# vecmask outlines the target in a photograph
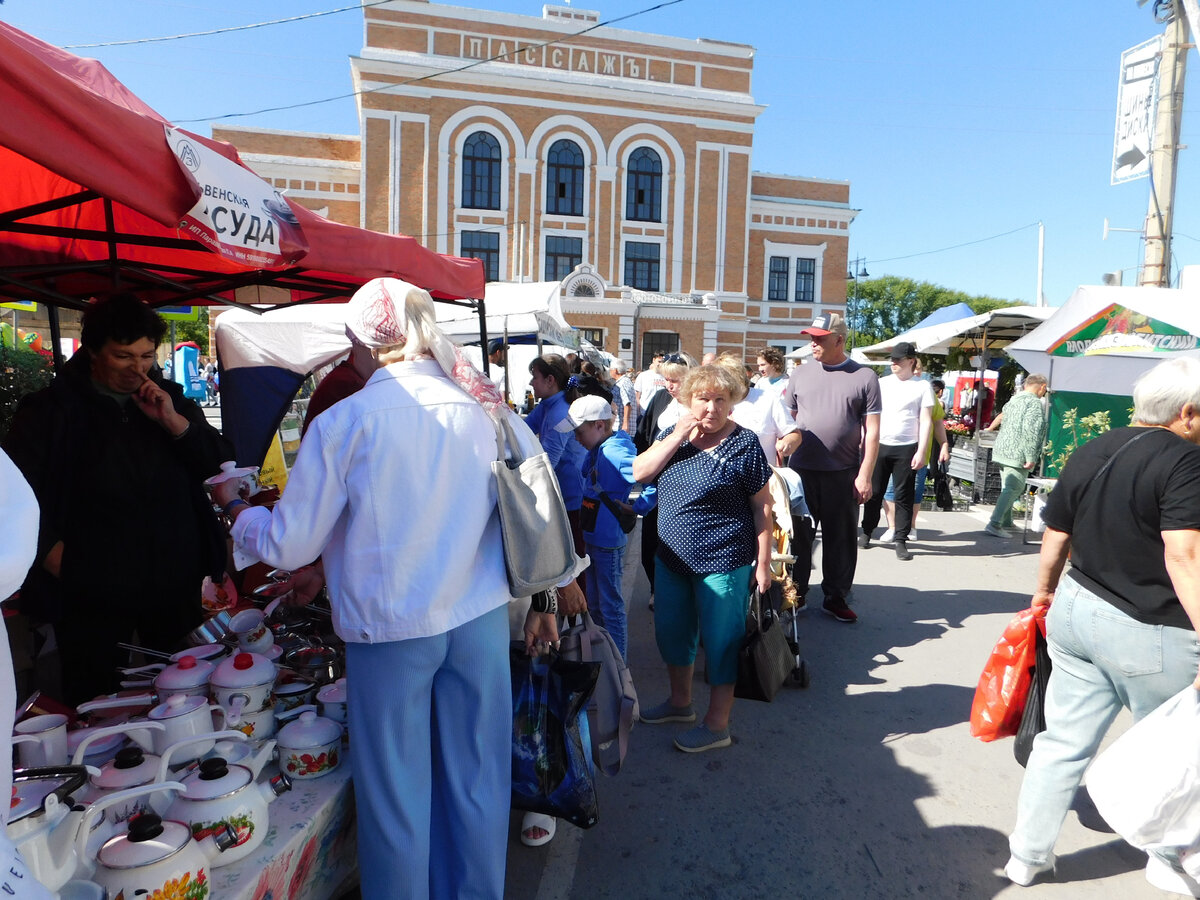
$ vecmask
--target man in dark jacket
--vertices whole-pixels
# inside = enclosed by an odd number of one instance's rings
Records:
[[[21,591],[21,610],[37,619],[54,623],[63,667],[64,701],[75,704],[116,687],[123,652],[115,645],[136,635],[142,645],[168,652],[179,649],[187,632],[201,621],[200,588],[204,575],[220,576],[225,567],[225,540],[201,483],[234,456],[232,446],[208,423],[198,405],[184,398],[180,385],[163,381],[155,368],[156,349],[166,330],[162,318],[130,295],[99,301],[84,314],[81,348],[50,387],[22,399],[3,447],[33,486],[41,511],[36,561]]]

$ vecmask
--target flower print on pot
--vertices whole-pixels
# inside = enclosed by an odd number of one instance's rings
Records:
[[[304,779],[320,777],[334,771],[340,764],[342,726],[330,719],[318,716],[314,710],[306,710],[294,721],[282,727],[278,732],[277,745],[279,770],[294,779]]]

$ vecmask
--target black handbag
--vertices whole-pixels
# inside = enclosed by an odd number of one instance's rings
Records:
[[[1048,651],[1048,644],[1039,626],[1035,634],[1035,665],[1026,703],[1014,741],[1014,755],[1017,761],[1022,767],[1026,766],[1036,736],[1046,729],[1045,710],[1045,697],[1052,666]]]
[[[734,693],[738,698],[770,702],[796,666],[796,661],[777,615],[769,608],[763,611],[760,593],[755,589],[747,621],[747,633],[738,652],[738,670]]]
[[[935,476],[935,506],[942,511],[953,511],[953,497],[951,492],[947,470],[947,464],[939,462]]]

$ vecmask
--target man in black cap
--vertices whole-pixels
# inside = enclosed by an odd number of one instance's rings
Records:
[[[872,534],[879,522],[884,493],[890,480],[893,488],[895,505],[894,547],[898,559],[907,561],[912,558],[907,542],[912,524],[915,472],[926,464],[932,425],[933,394],[928,382],[915,376],[917,350],[912,342],[901,341],[891,351],[891,375],[882,378],[879,383],[882,405],[880,421],[880,445],[872,480],[872,495],[864,504],[860,548],[869,546]]]
[[[854,623],[858,618],[847,602],[856,572],[858,505],[871,497],[871,480],[878,448],[880,408],[879,380],[872,369],[849,358],[845,351],[847,327],[841,315],[831,313],[817,317],[802,333],[812,339],[813,361],[795,367],[780,398],[794,415],[803,439],[788,464],[801,474],[808,509],[822,531],[823,611],[844,623]],[[793,571],[802,599],[808,587],[814,529],[802,516],[793,517],[796,562]]]

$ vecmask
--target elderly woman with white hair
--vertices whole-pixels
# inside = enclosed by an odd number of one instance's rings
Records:
[[[1084,772],[1122,707],[1139,720],[1189,684],[1200,685],[1200,457],[1200,359],[1182,358],[1158,364],[1134,385],[1134,424],[1098,436],[1073,452],[1049,498],[1044,517],[1046,523],[1033,606],[1047,607],[1046,630],[1052,669],[1045,704],[1046,730],[1036,737],[1021,790],[1006,875],[1022,886],[1055,869],[1054,844]],[[1146,872],[1152,880],[1164,874],[1165,861],[1152,856]],[[1062,574],[1068,556],[1072,567]]]
[[[302,444],[285,493],[273,509],[250,508],[227,487],[216,495],[232,518],[235,558],[241,567],[256,560],[291,570],[321,556],[333,607],[334,627],[346,643],[360,870],[364,897],[502,897],[511,793],[512,706],[508,654],[508,590],[491,462],[496,458],[496,419],[506,415],[528,453],[537,452],[534,435],[507,410],[495,386],[468,363],[437,327],[430,294],[396,279],[375,279],[357,292],[348,306],[348,331],[383,363],[362,388],[315,419]],[[546,605],[525,619],[526,646],[557,639],[555,618]]]

